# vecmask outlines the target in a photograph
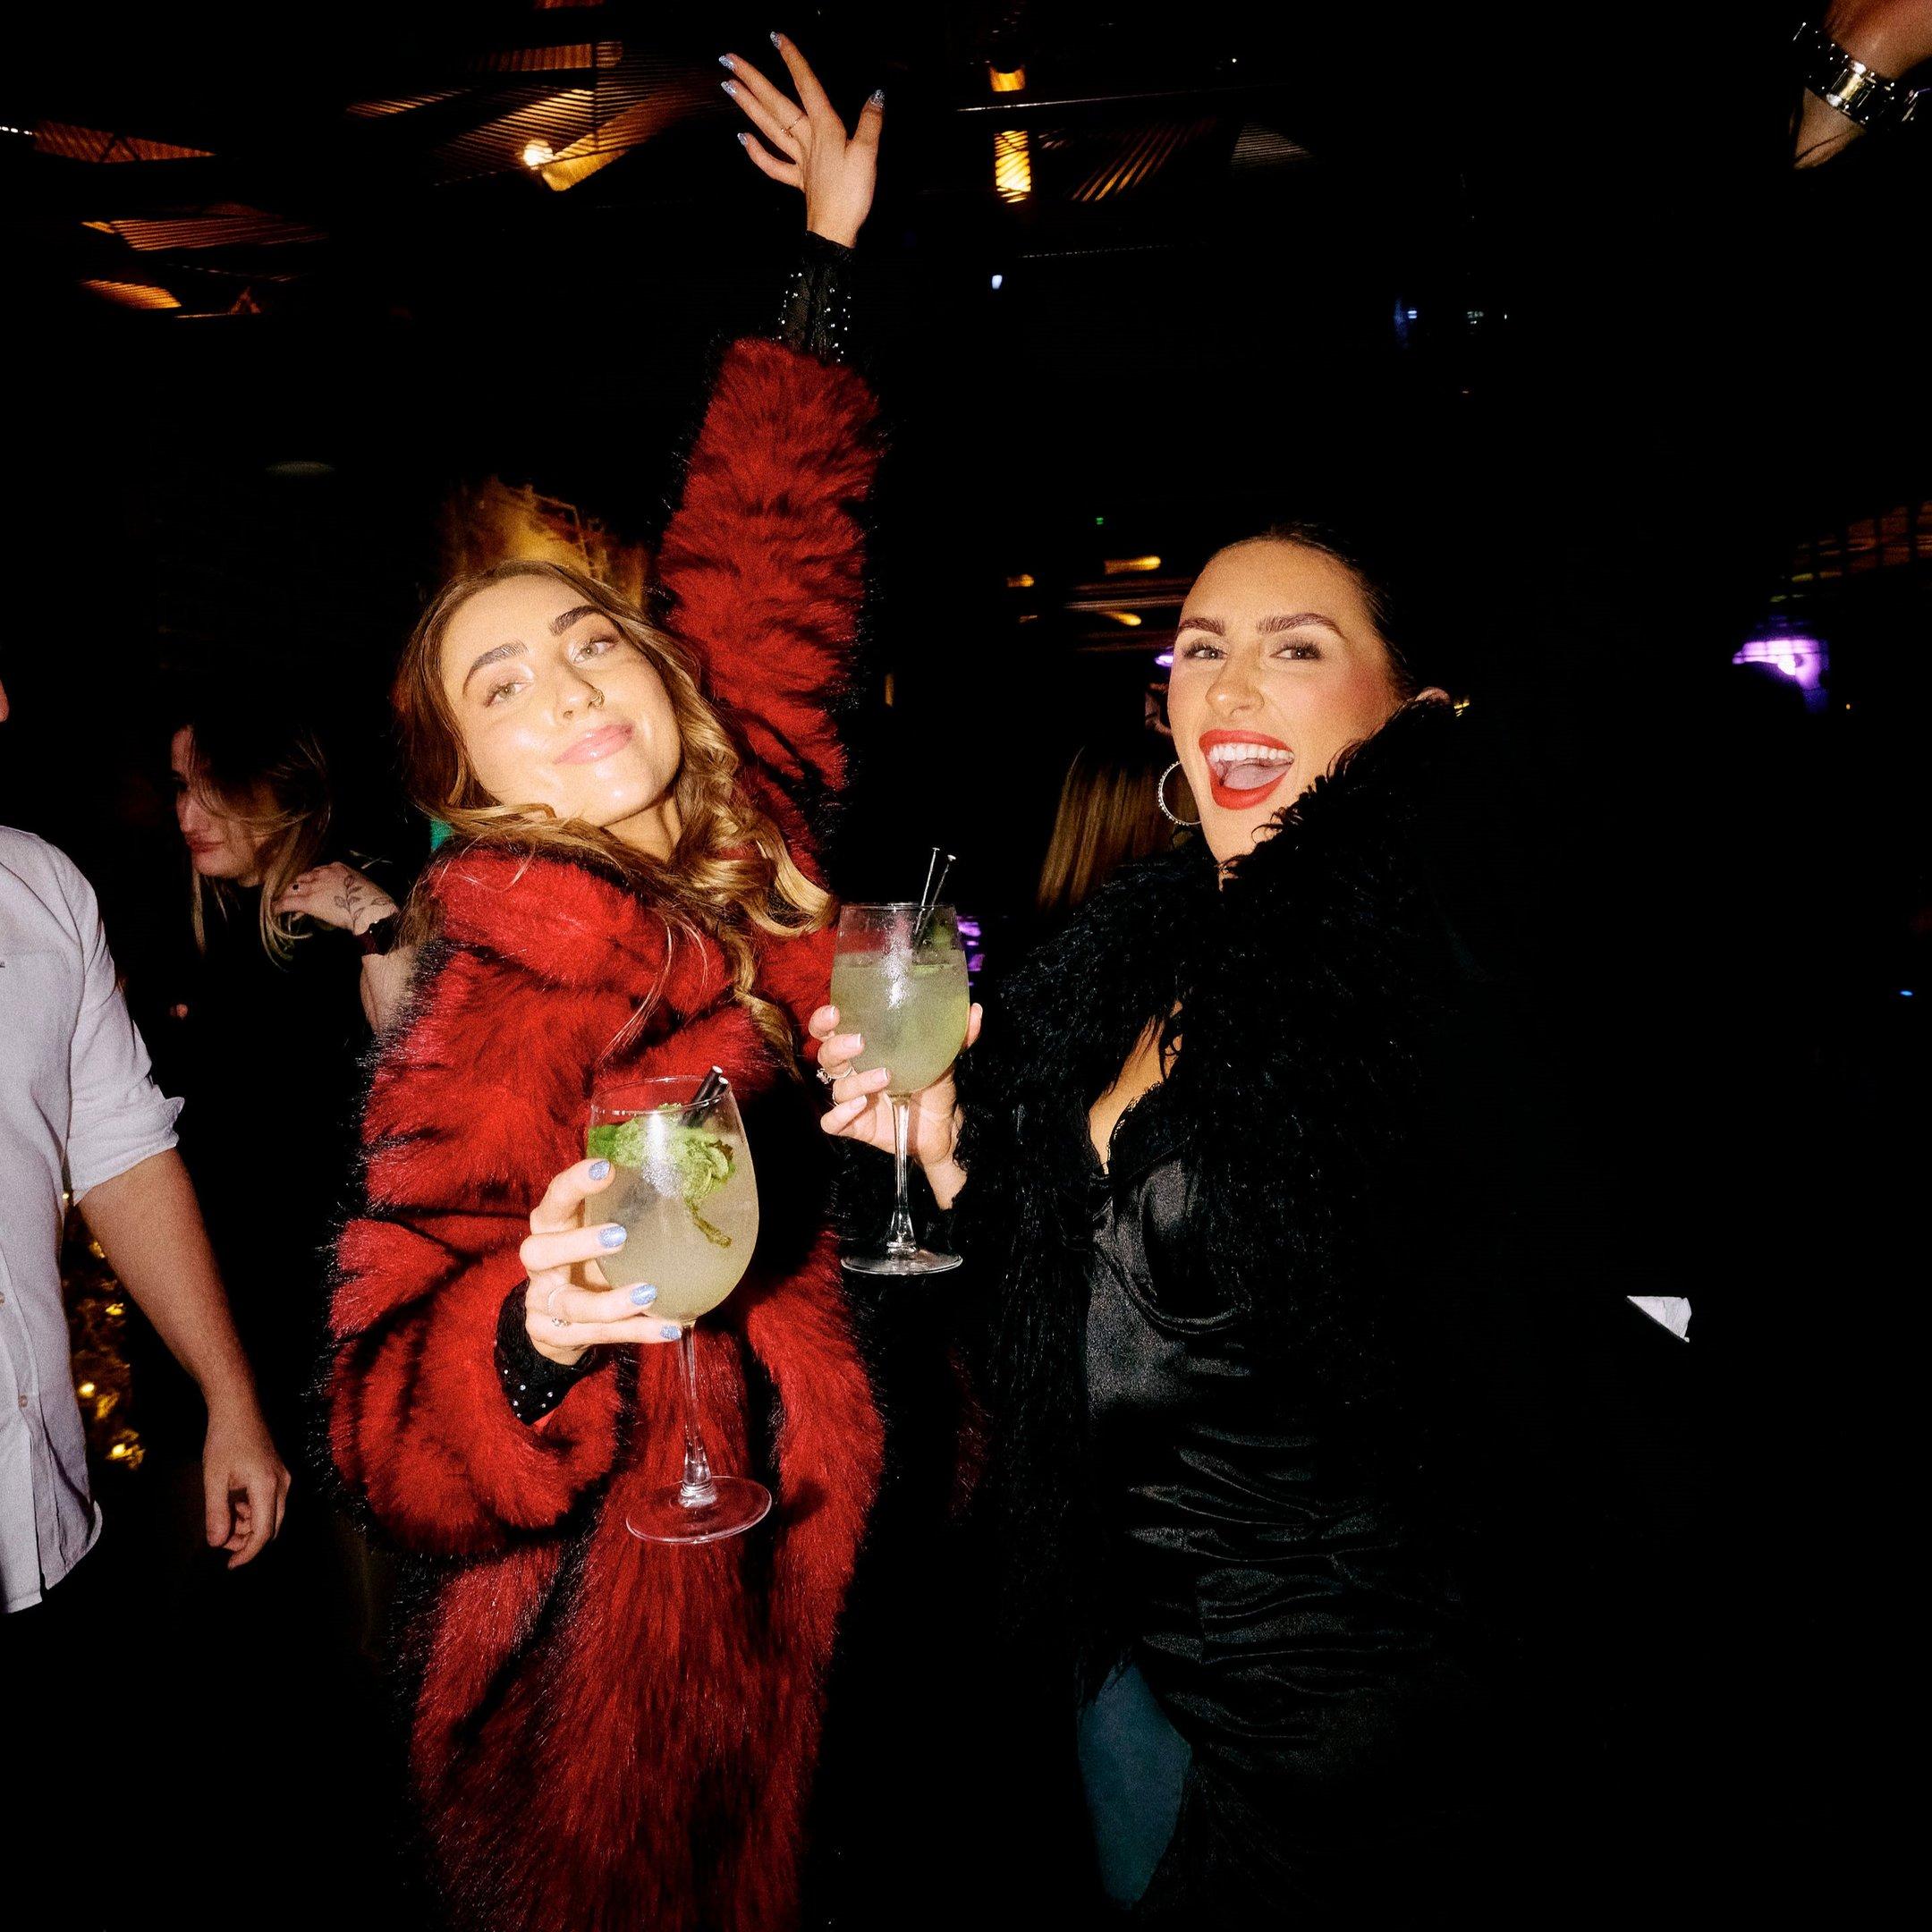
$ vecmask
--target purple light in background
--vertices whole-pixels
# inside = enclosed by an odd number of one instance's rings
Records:
[[[1732,661],[1738,665],[1765,665],[1796,683],[1809,694],[1819,691],[1827,657],[1823,644],[1814,638],[1792,635],[1761,638],[1748,641],[1738,649]]]
[[[1157,668],[1172,668],[1174,659],[1174,653],[1171,649],[1158,653],[1154,660]]]
[[[982,970],[984,963],[981,925],[976,918],[962,914],[956,920],[956,928],[967,955],[967,968],[969,978],[975,976]]]

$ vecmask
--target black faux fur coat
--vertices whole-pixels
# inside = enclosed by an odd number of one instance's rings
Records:
[[[1135,1606],[1113,1580],[1106,1522],[1111,1478],[1090,1445],[1085,1327],[1097,1185],[1084,1117],[1150,1024],[1171,1024],[1181,1046],[1159,1101],[1163,1125],[1192,1180],[1188,1247],[1240,1313],[1234,1356],[1280,1384],[1399,1547],[1413,1539],[1415,1587],[1479,1632],[1450,1668],[1511,1652],[1486,1617],[1508,1618],[1510,1587],[1466,1594],[1456,1567],[1487,1548],[1529,1549],[1526,1472],[1542,1469],[1563,1391],[1531,1338],[1578,1284],[1550,1278],[1546,1144],[1512,987],[1477,962],[1445,887],[1460,844],[1458,721],[1446,705],[1411,705],[1282,814],[1279,828],[1233,867],[1224,886],[1200,844],[1134,867],[1106,886],[1007,984],[966,1070],[965,1183],[951,1230],[970,1264],[964,1300],[980,1309],[991,1448],[983,1497],[1007,1580],[1000,1620],[1066,1705],[1133,1647]],[[1249,1815],[1223,1845],[1267,1835],[1300,1802]],[[1168,1910],[1189,1923],[1188,1877],[1163,1868]],[[1470,1785],[1479,1747],[1495,1741],[1470,1726]]]

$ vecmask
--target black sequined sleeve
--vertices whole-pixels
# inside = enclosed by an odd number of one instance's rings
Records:
[[[576,1363],[564,1365],[540,1354],[530,1340],[524,1323],[525,1287],[521,1285],[504,1299],[499,1317],[495,1344],[495,1366],[510,1407],[520,1421],[531,1426],[557,1407],[578,1380],[599,1364],[603,1352],[595,1346],[587,1349]]]
[[[774,338],[787,347],[810,354],[829,364],[846,364],[852,360],[855,251],[809,231],[804,236],[801,257],[788,279]]]

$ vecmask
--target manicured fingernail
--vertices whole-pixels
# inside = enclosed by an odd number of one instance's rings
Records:
[[[783,47],[784,36],[774,30],[769,36],[770,41],[775,47]]]
[[[886,98],[885,90],[881,88],[874,90],[869,97],[869,104],[874,106],[883,106]]]
[[[610,1161],[600,1158],[591,1162],[588,1169],[590,1180],[601,1182],[608,1178],[612,1171]]]
[[[724,54],[718,56],[718,64],[729,72],[735,72],[735,64],[730,54]]]
[[[741,146],[749,146],[749,138],[747,132],[740,130],[735,135],[735,139]]]
[[[678,1338],[682,1332],[677,1324],[666,1322],[661,1325],[659,1329],[660,1338],[666,1340],[674,1340]]]
[[[728,80],[721,83],[723,91],[728,96],[735,99],[738,94],[738,87],[734,80]]]
[[[630,1297],[631,1303],[640,1308],[649,1306],[657,1297],[658,1291],[655,1285],[645,1284],[631,1287]]]
[[[597,1236],[600,1245],[606,1250],[615,1250],[623,1246],[627,1239],[626,1230],[619,1224],[609,1224],[599,1228]]]

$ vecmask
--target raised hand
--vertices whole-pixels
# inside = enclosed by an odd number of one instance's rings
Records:
[[[740,131],[739,138],[753,164],[772,179],[802,191],[808,229],[843,246],[852,247],[872,206],[884,105],[883,90],[876,90],[868,99],[850,133],[802,55],[786,36],[775,33],[771,37],[796,89],[797,100],[770,82],[749,62],[732,53],[720,57],[731,77],[723,83],[724,90],[741,107],[756,132]]]

